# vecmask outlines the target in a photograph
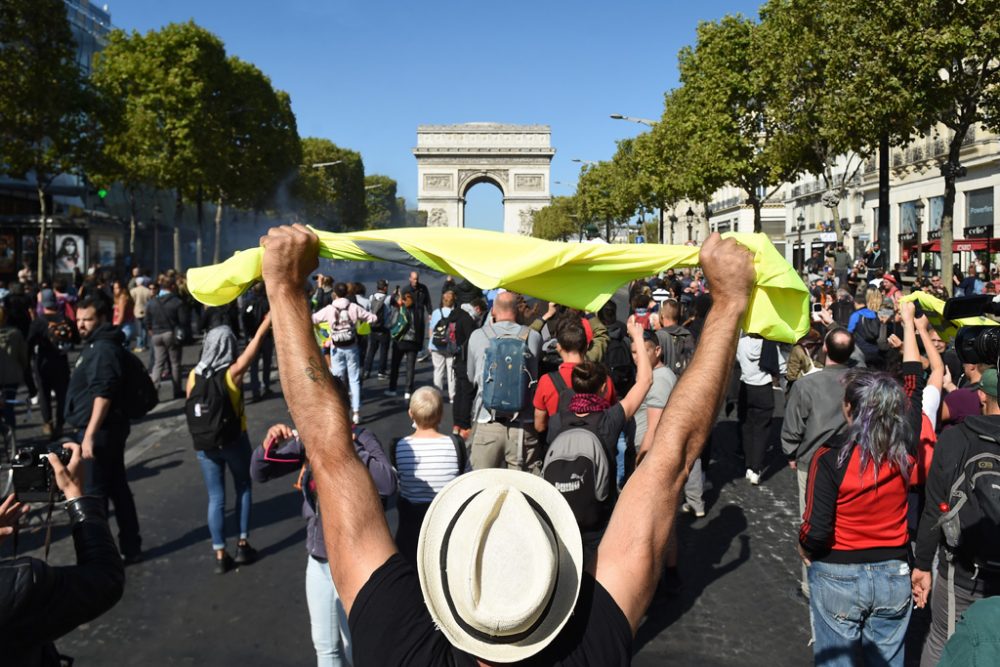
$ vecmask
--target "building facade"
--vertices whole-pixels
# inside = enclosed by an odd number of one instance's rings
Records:
[[[941,270],[940,233],[944,204],[944,180],[940,167],[946,160],[950,132],[943,127],[902,147],[893,148],[890,157],[889,227],[879,231],[878,158],[874,156],[864,162],[846,157],[838,161],[834,182],[847,181],[835,209],[824,182],[808,175],[791,185],[785,203],[786,258],[798,268],[812,249],[822,249],[836,241],[836,225],[842,226],[846,249],[860,259],[876,239],[889,254],[890,263],[911,263],[915,268],[919,252],[921,267],[929,271]],[[979,127],[971,129],[963,144],[960,161],[967,173],[957,179],[953,224],[955,253],[952,261],[964,269],[978,256],[1000,252],[994,199],[1000,187],[1000,136]]]
[[[48,270],[51,275],[68,277],[78,270],[84,272],[93,264],[111,265],[122,262],[124,247],[124,231],[120,220],[104,213],[88,210],[86,187],[82,177],[63,173],[55,179],[46,191],[46,206],[50,231],[47,239],[49,262]],[[21,264],[27,262],[33,269],[37,262],[40,211],[36,187],[32,174],[26,179],[16,179],[0,174],[0,280],[8,280],[14,277]],[[98,6],[86,0],[64,0],[69,24],[77,46],[75,60],[83,76],[89,76],[94,55],[106,45],[108,35],[112,29],[111,18],[106,5]]]

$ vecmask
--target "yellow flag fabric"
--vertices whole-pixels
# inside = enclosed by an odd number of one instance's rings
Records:
[[[928,318],[931,325],[935,327],[943,339],[947,341],[955,337],[958,327],[965,326],[996,326],[998,322],[982,316],[978,317],[962,318],[955,320],[947,320],[943,317],[945,301],[925,292],[917,291],[900,298],[900,301],[914,301],[920,304]]]
[[[671,268],[692,267],[698,265],[698,247],[651,244],[602,244],[551,242],[523,236],[477,230],[449,228],[406,228],[345,233],[314,231],[319,237],[321,256],[329,259],[366,261],[381,260],[426,267],[432,270],[463,277],[481,289],[503,288],[537,298],[588,311],[597,311],[620,286],[631,280],[648,277]],[[743,329],[780,342],[795,342],[809,331],[808,290],[797,274],[763,234],[726,233],[753,251],[756,279]],[[238,252],[221,264],[191,269],[187,276],[190,293],[205,305],[222,305],[233,300],[261,276],[262,247]]]

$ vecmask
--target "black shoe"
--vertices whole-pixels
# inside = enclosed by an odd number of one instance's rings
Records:
[[[389,375],[385,373],[381,372],[377,373],[377,378],[380,380],[387,380],[389,377]]]
[[[123,553],[122,558],[123,564],[126,566],[134,565],[140,563],[143,559],[141,552],[135,552],[133,553]]]
[[[259,393],[254,393],[252,396],[252,403],[257,403],[261,401],[261,397]]]
[[[257,557],[257,552],[248,542],[244,542],[241,544],[238,543],[234,560],[235,564],[240,565],[248,565],[254,562]]]
[[[221,575],[227,573],[233,566],[233,560],[228,553],[224,553],[222,557],[220,558],[216,555],[214,567],[214,574]]]
[[[263,391],[262,395],[262,399],[268,399],[274,397],[276,393],[269,388],[267,388]]]

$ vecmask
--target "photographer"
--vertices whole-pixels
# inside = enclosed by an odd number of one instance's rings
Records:
[[[83,495],[83,472],[80,446],[72,442],[63,446],[73,452],[70,461],[65,467],[54,453],[47,455],[53,470],[55,483],[67,498],[65,506],[70,517],[77,560],[76,566],[53,567],[35,558],[25,557],[0,562],[0,644],[3,648],[3,663],[13,665],[57,665],[62,663],[53,642],[85,622],[93,620],[113,607],[122,596],[124,585],[124,569],[106,520],[103,498]],[[14,532],[17,522],[28,508],[9,496],[0,506],[0,542]]]

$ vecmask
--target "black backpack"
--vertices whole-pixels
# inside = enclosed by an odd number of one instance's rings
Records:
[[[965,424],[957,426],[966,440],[963,464],[957,477],[952,484],[948,498],[949,510],[941,516],[938,523],[941,528],[949,555],[956,550],[973,557],[980,569],[994,573],[1000,573],[1000,440],[971,431]]]
[[[432,343],[435,347],[438,353],[447,356],[457,356],[461,351],[461,346],[458,341],[457,320],[455,316],[457,308],[453,308],[447,317],[442,317],[436,324],[432,332]]]
[[[626,335],[625,326],[617,322],[608,327],[609,340],[605,352],[604,363],[608,370],[618,396],[625,396],[635,383],[636,369],[631,353],[631,341]]]
[[[136,355],[129,351],[121,349],[122,379],[122,409],[125,415],[132,421],[143,417],[156,407],[159,401],[158,391],[143,363]]]
[[[856,325],[854,333],[857,347],[863,352],[866,363],[875,363],[879,361],[880,357],[880,353],[878,347],[878,341],[881,325],[879,318],[874,318],[860,317]]]
[[[371,325],[373,330],[381,331],[385,330],[387,326],[388,309],[388,295],[377,291],[370,299],[369,304],[369,311],[377,317],[376,321]]]
[[[185,404],[187,424],[193,441],[193,446],[196,451],[218,449],[234,443],[240,437],[242,430],[241,421],[233,406],[226,384],[226,372],[219,372],[208,378],[194,372],[194,385]]]
[[[581,418],[570,412],[562,412],[559,416],[566,427],[549,443],[541,475],[560,492],[571,508],[582,532],[601,530],[607,524],[613,502],[612,487],[614,472],[602,442],[595,430],[602,414],[593,412]]]

